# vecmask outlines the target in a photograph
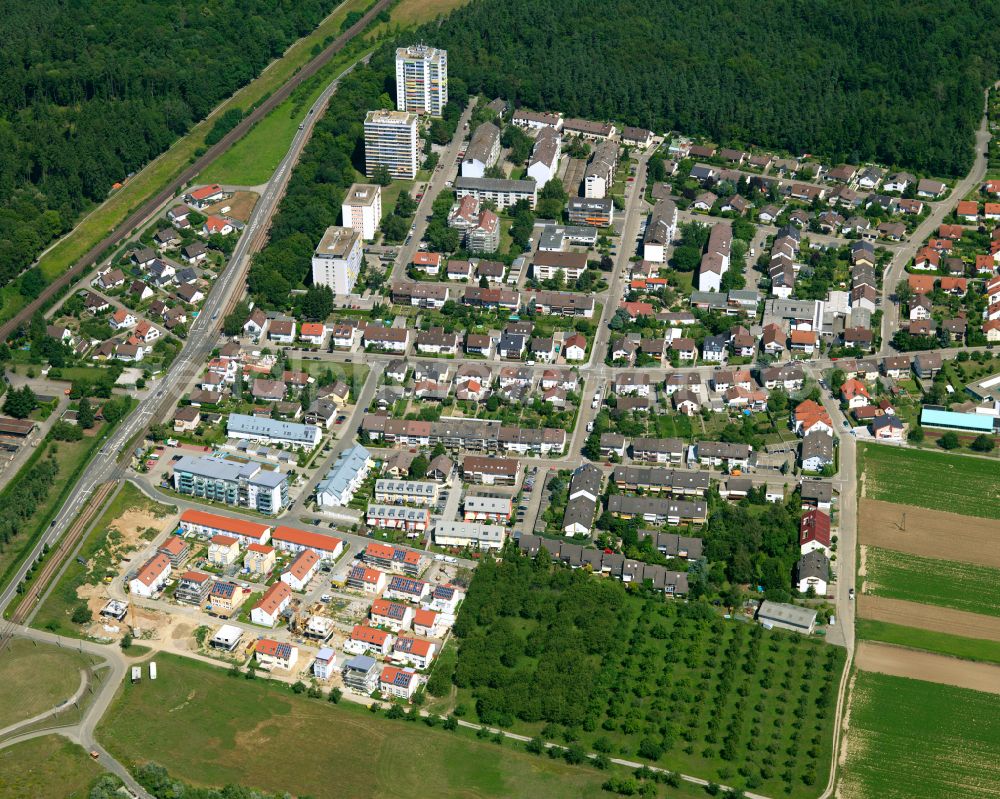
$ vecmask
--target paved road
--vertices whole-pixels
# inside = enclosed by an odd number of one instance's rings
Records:
[[[370,368],[363,386],[358,393],[358,398],[354,408],[349,417],[342,425],[341,436],[333,446],[327,458],[302,490],[294,503],[283,515],[296,516],[306,512],[306,504],[318,483],[325,475],[340,453],[354,445],[363,417],[375,395],[386,361],[374,361],[369,364]]]
[[[298,517],[281,519],[281,522],[300,529],[338,538],[346,542],[355,554],[363,549],[374,539],[337,529],[332,530],[328,527],[299,521]],[[175,495],[166,495],[142,476],[133,474],[128,477],[134,483],[148,496],[157,501],[175,505],[182,511],[187,509],[206,510],[206,505],[187,501]],[[215,508],[227,516],[257,523],[262,521],[261,517],[244,513],[237,508],[229,507]],[[458,558],[457,563],[466,568],[472,568],[476,565],[474,561]],[[404,548],[420,552],[425,555],[433,556],[416,546],[401,545]]]
[[[127,672],[130,660],[123,655],[117,646],[97,644],[89,641],[66,638],[47,632],[17,625],[13,631],[16,636],[89,654],[104,660],[106,664],[94,671],[95,692],[91,701],[84,709],[83,718],[75,725],[36,730],[0,742],[0,749],[31,739],[53,734],[59,734],[77,743],[89,752],[98,752],[97,762],[108,771],[117,775],[132,792],[141,799],[154,799],[135,780],[124,766],[112,757],[95,739],[95,728],[110,705]]]
[[[442,154],[418,204],[414,219],[414,231],[410,237],[409,244],[405,244],[400,247],[390,274],[390,283],[406,280],[406,268],[412,261],[413,256],[418,250],[420,242],[423,238],[430,218],[434,201],[449,181],[453,181],[459,172],[459,167],[456,163],[456,158],[465,145],[466,126],[471,116],[475,102],[474,98],[467,106],[460,118],[455,135]]]
[[[991,137],[985,112],[975,138],[975,156],[973,165],[969,172],[955,187],[948,198],[941,202],[931,204],[931,212],[917,228],[906,243],[897,250],[883,277],[882,304],[883,313],[881,354],[890,354],[895,351],[891,344],[891,339],[900,326],[900,306],[892,300],[897,284],[905,275],[905,267],[913,258],[926,239],[935,233],[943,220],[968,193],[979,186],[985,177],[988,163],[986,153]]]
[[[236,126],[208,149],[160,192],[145,202],[113,231],[81,257],[74,266],[46,287],[38,298],[29,303],[8,322],[0,326],[0,340],[6,340],[19,325],[26,322],[64,287],[70,285],[94,266],[100,255],[110,248],[118,245],[189,182],[226,151],[258,122],[288,97],[296,87],[313,76],[335,56],[351,39],[365,28],[380,12],[391,4],[392,0],[378,0],[363,16],[324,50],[271,94]]]
[[[0,613],[8,606],[31,564],[36,561],[45,545],[51,546],[59,539],[97,485],[107,480],[122,479],[129,457],[123,451],[128,443],[151,423],[164,417],[202,367],[208,355],[218,342],[221,319],[229,308],[243,293],[252,254],[264,244],[271,220],[290,178],[293,168],[310,137],[316,121],[339,85],[340,80],[354,68],[355,64],[343,72],[323,92],[311,108],[302,129],[296,132],[289,150],[264,189],[228,264],[212,288],[201,312],[192,325],[182,352],[172,365],[166,376],[156,382],[154,389],[123,422],[96,456],[69,496],[50,528],[39,541],[0,597]]]

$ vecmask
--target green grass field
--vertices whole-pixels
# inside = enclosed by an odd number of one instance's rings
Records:
[[[997,478],[997,464],[988,460],[939,452],[897,448],[878,445],[858,445],[858,473],[864,475],[864,495],[871,498],[973,516],[1000,519],[1000,482]]]
[[[108,532],[114,521],[130,508],[141,508],[162,516],[173,511],[171,507],[153,501],[140,492],[132,483],[126,482],[122,488],[101,514],[84,541],[78,556],[92,563],[91,567],[85,566],[75,559],[68,561],[66,568],[59,580],[37,612],[32,626],[49,630],[61,635],[80,636],[80,627],[72,622],[70,616],[73,610],[80,602],[76,592],[78,587],[89,581],[97,582],[103,578],[105,571],[111,568],[111,548],[108,543],[114,544],[114,536]]]
[[[857,619],[855,628],[858,637],[865,640],[876,641],[918,649],[968,660],[1000,664],[1000,642],[983,639],[977,639],[931,631],[867,619]]]
[[[93,783],[103,773],[103,769],[91,759],[83,748],[56,735],[51,735],[34,739],[0,750],[0,799],[24,799],[28,797],[45,797],[49,799],[86,799]]]
[[[98,728],[98,739],[126,763],[158,762],[179,778],[198,785],[240,784],[259,789],[332,799],[410,795],[468,797],[546,797],[550,799],[575,799],[605,796],[600,787],[608,773],[514,751],[511,742],[501,746],[416,723],[387,720],[345,700],[339,706],[295,696],[282,686],[227,677],[226,670],[160,653],[158,681],[124,686]],[[696,796],[702,793],[687,789],[669,796]]]
[[[33,717],[53,707],[74,695],[80,684],[80,669],[89,665],[89,659],[79,653],[46,644],[41,644],[15,637],[0,653],[0,729]]]
[[[997,712],[997,697],[991,694],[874,673],[858,672],[853,692],[841,795],[846,799],[983,799],[1000,796],[1000,716]]]
[[[959,562],[932,559],[869,546],[867,557],[867,574],[865,578],[865,591],[873,595],[952,608],[973,613],[1000,616],[1000,569]]]

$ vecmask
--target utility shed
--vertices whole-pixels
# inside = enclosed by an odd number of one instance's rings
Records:
[[[809,635],[815,630],[816,611],[793,605],[768,601],[764,600],[757,612],[757,621],[765,627],[777,627]]]

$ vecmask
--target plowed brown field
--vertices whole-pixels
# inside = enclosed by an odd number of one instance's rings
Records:
[[[974,517],[863,498],[859,502],[859,543],[937,559],[966,562],[1000,568],[1000,520]]]

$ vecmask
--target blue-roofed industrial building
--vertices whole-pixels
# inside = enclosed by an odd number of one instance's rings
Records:
[[[320,428],[316,426],[235,413],[229,415],[227,423],[227,435],[232,438],[244,439],[269,444],[281,444],[296,448],[314,449],[319,443],[322,436]]]
[[[356,445],[339,453],[337,460],[322,480],[316,486],[316,502],[322,507],[343,506],[348,504],[357,490],[368,475],[374,463],[369,451],[361,445]]]
[[[998,418],[990,415],[983,414],[954,412],[930,407],[924,407],[921,412],[920,422],[922,426],[978,433],[991,434],[998,428]]]
[[[184,455],[173,466],[173,487],[180,493],[234,506],[251,508],[262,513],[275,515],[288,505],[287,476],[277,469],[267,470],[255,461],[231,460],[216,456],[193,457]]]

